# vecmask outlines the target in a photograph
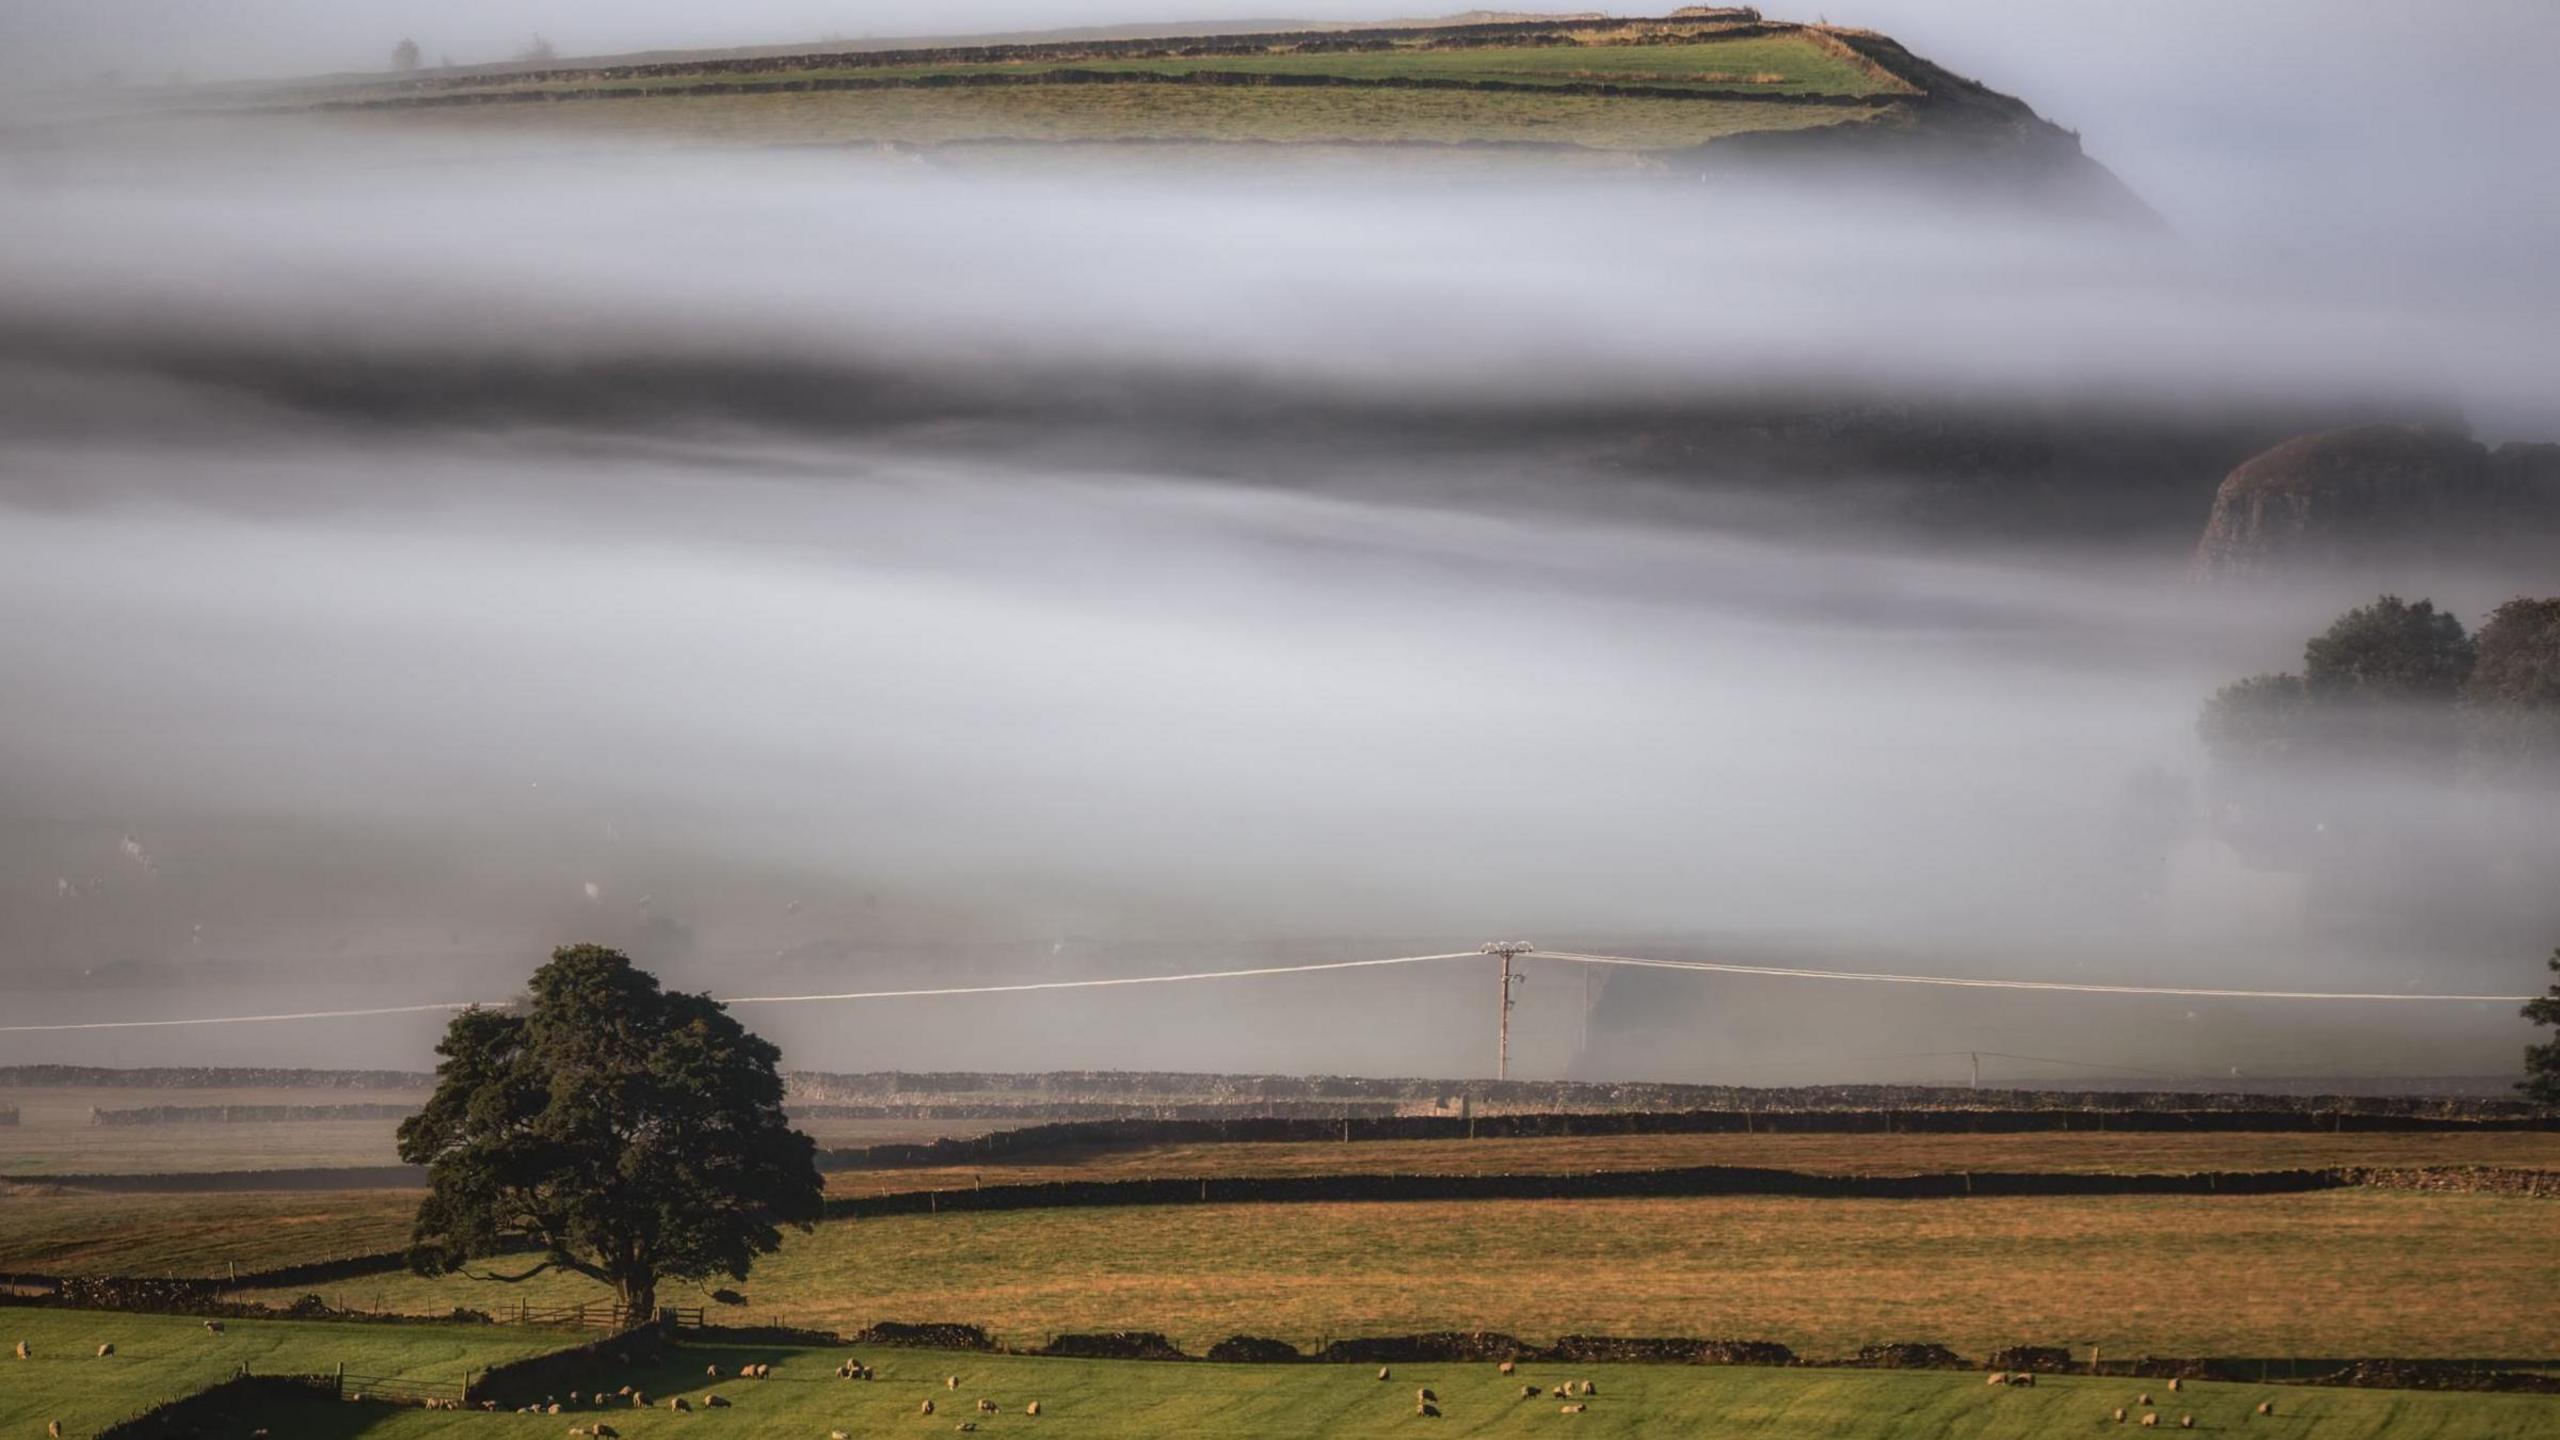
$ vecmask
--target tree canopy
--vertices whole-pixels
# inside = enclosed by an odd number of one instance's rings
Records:
[[[2530,1046],[2526,1050],[2526,1078],[2517,1086],[2531,1099],[2542,1104],[2560,1106],[2560,1037],[2550,1041]],[[2545,996],[2527,1002],[2521,1013],[2538,1026],[2560,1027],[2560,981],[2554,981]],[[2555,950],[2548,967],[2556,974],[2560,974],[2560,950]]]
[[[422,1112],[399,1127],[401,1158],[429,1168],[431,1190],[419,1208],[409,1260],[420,1273],[457,1272],[472,1260],[532,1246],[544,1257],[523,1273],[485,1277],[517,1281],[549,1269],[567,1269],[609,1284],[634,1320],[653,1312],[661,1279],[745,1278],[754,1258],[779,1248],[782,1224],[806,1228],[820,1216],[822,1191],[813,1142],[787,1124],[777,1048],[748,1032],[707,996],[667,991],[618,952],[589,944],[562,947],[531,977],[528,1000],[517,1010],[469,1010],[454,1018],[440,1046],[437,1089]]]

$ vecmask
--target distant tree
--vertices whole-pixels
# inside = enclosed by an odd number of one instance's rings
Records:
[[[428,1166],[430,1189],[417,1214],[409,1263],[420,1274],[449,1273],[531,1241],[544,1259],[520,1273],[477,1277],[512,1282],[560,1268],[612,1285],[627,1317],[650,1315],[661,1279],[745,1278],[755,1257],[778,1249],[783,1223],[807,1229],[821,1212],[813,1141],[788,1126],[775,1046],[750,1034],[709,997],[668,991],[615,950],[580,944],[561,948],[530,978],[528,1001],[510,1010],[472,1009],[454,1018],[440,1046],[437,1089],[423,1111],[400,1125],[397,1148],[404,1161]]]
[[[405,72],[417,70],[421,63],[421,49],[413,39],[403,38],[394,47],[391,59],[392,68],[396,71]]]
[[[514,57],[520,62],[541,65],[552,63],[558,58],[556,49],[547,38],[537,35]]]
[[[2322,702],[2373,701],[2392,703],[2449,702],[2459,694],[2476,664],[2477,648],[2455,616],[2438,612],[2429,600],[2407,602],[2387,594],[2370,604],[2349,611],[2306,645],[2304,683],[2311,697]]]
[[[2495,611],[2477,634],[2478,659],[2462,696],[2468,721],[2466,737],[2480,772],[2498,781],[2520,779],[2525,772],[2560,767],[2560,598],[2513,599]]]
[[[2560,1106],[2560,1037],[2551,1041],[2526,1047],[2526,1078],[2517,1085],[2528,1098],[2542,1104]],[[2521,1014],[2539,1027],[2560,1027],[2560,982],[2553,982],[2545,996],[2529,1001],[2522,1009]],[[2560,950],[2556,950],[2548,963],[2553,972],[2560,973]]]
[[[2308,691],[2301,677],[2291,674],[2259,674],[2225,686],[2208,699],[2198,723],[2199,734],[2217,761],[2263,763],[2280,761],[2294,754],[2307,740]]]

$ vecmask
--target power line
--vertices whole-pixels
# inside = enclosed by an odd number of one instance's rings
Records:
[[[1545,958],[1588,964],[1796,979],[2136,996],[2303,1001],[2522,1003],[2538,997],[2527,995],[2288,991],[2149,986],[1826,970],[1698,961],[1679,961],[1557,951],[1531,951]],[[1482,949],[1424,955],[1156,975],[853,992],[727,997],[719,1003],[734,1005],[848,1002],[1023,993],[1214,981],[1419,964],[1481,957]],[[326,1011],[146,1020],[73,1022],[0,1026],[0,1034],[39,1033],[310,1021],[472,1009],[488,1002],[443,1002],[427,1004]]]
[[[2140,996],[2321,1001],[2520,1003],[2538,998],[2530,995],[2502,995],[2388,992],[2319,992],[2152,986],[1824,970],[1698,961],[1676,961],[1538,950],[1539,957],[1580,963],[1798,979]]]
[[[1415,964],[1478,957],[1481,951],[1159,975],[1084,979],[990,985],[815,994],[725,997],[717,1003],[732,1005],[843,1002],[1051,991],[1221,980]],[[28,1033],[260,1023],[349,1018],[483,1008],[486,1002],[443,1002],[431,1004],[330,1011],[129,1021],[107,1021],[0,1026],[0,1033]]]

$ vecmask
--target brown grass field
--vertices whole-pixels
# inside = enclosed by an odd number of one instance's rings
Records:
[[[742,1317],[850,1330],[878,1319],[974,1321],[1017,1343],[1064,1331],[1155,1328],[1194,1348],[1239,1331],[1313,1344],[1337,1336],[1483,1327],[1543,1340],[1565,1332],[1770,1338],[1821,1356],[1881,1341],[1926,1339],[1977,1355],[2002,1344],[2098,1341],[2115,1353],[2559,1357],[2560,1212],[2547,1201],[2348,1190],[2301,1196],[1842,1201],[1759,1198],[1161,1207],[910,1217],[826,1224],[758,1267]],[[424,1311],[597,1299],[588,1283],[547,1277],[523,1285],[386,1277],[321,1288],[336,1304]],[[688,1289],[661,1298],[699,1304]]]

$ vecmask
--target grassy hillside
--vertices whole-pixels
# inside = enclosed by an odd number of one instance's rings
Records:
[[[2099,1340],[2120,1354],[2560,1356],[2560,1309],[2548,1303],[2560,1245],[2550,1201],[2346,1190],[2302,1196],[1839,1201],[1760,1198],[1165,1207],[906,1217],[825,1224],[757,1267],[746,1314],[851,1331],[879,1319],[974,1321],[1019,1344],[1067,1331],[1161,1329],[1195,1351],[1235,1331],[1311,1344],[1333,1337],[1481,1327],[1545,1341],[1563,1333],[1700,1335],[1778,1340],[1808,1355],[1840,1355],[1877,1341],[1932,1340],[1975,1355],[2009,1344]],[[458,1304],[572,1303],[601,1297],[588,1282],[547,1277],[521,1286],[395,1276],[321,1287],[336,1302],[440,1313]]]
[[[704,1347],[651,1372],[615,1379],[698,1405],[712,1389],[699,1373],[705,1357],[728,1372],[751,1359],[777,1365],[770,1381],[717,1383],[728,1411],[611,1408],[604,1417],[629,1440],[712,1433],[786,1436],[947,1434],[966,1416],[983,1436],[1122,1437],[1374,1437],[1382,1434],[1680,1436],[1701,1440],[1800,1440],[1808,1435],[1880,1440],[1957,1435],[2019,1440],[2110,1428],[2109,1413],[2150,1388],[2166,1426],[2192,1414],[2199,1430],[2327,1440],[2517,1440],[2556,1433],[2560,1401],[2538,1398],[2197,1384],[2176,1395],[2149,1381],[2049,1379],[2028,1390],[1985,1386],[1977,1375],[1633,1366],[1572,1369],[1536,1366],[1505,1378],[1490,1364],[1397,1366],[1384,1384],[1369,1369],[1334,1366],[1225,1366],[1073,1361],[889,1351],[864,1352],[881,1377],[872,1383],[837,1381],[830,1372],[845,1352]],[[555,1437],[596,1413],[585,1409],[559,1416],[461,1415],[319,1404],[287,1407],[262,1418],[276,1434],[319,1437]],[[1524,1380],[1549,1385],[1590,1377],[1599,1388],[1582,1414],[1559,1414],[1559,1400],[1519,1398]],[[1416,1416],[1416,1390],[1433,1390],[1441,1418]],[[980,1397],[998,1402],[998,1413],[980,1417],[972,1407]],[[2275,1416],[2255,1416],[2258,1401],[2273,1400]],[[929,1398],[939,1413],[918,1413]]]
[[[217,1336],[191,1318],[64,1310],[0,1308],[0,1347],[26,1340],[33,1358],[19,1362],[0,1351],[0,1436],[40,1436],[47,1421],[60,1420],[69,1436],[85,1436],[118,1419],[227,1378],[244,1364],[261,1373],[329,1373],[342,1364],[349,1373],[459,1385],[467,1372],[562,1346],[560,1333],[489,1326],[358,1325],[294,1322],[230,1321]],[[102,1358],[95,1353],[101,1343],[114,1343],[116,1354]]]
[[[1734,134],[1909,120],[1928,98],[1897,71],[1825,28],[1761,22],[1733,15],[1645,20],[1566,20],[1384,30],[826,52],[391,78],[296,91],[290,106],[481,127],[676,134],[741,143],[1032,143],[1531,144],[1592,151],[1682,151]]]

